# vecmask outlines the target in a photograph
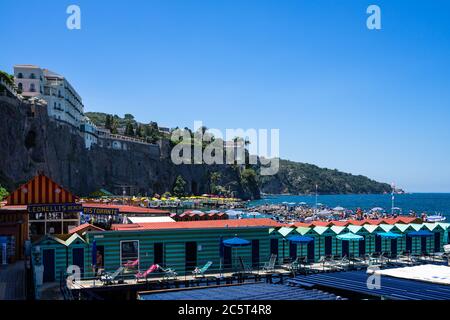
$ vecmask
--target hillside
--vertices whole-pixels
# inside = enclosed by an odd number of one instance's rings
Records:
[[[357,194],[378,193],[391,192],[391,188],[389,184],[377,182],[361,175],[354,175],[336,170],[321,168],[317,166],[309,164],[295,162],[287,160],[280,160],[280,169],[277,175],[271,176],[263,176],[259,177],[260,192],[271,194],[291,193],[289,194],[308,194],[315,193],[315,185],[318,184],[318,192],[321,194]]]

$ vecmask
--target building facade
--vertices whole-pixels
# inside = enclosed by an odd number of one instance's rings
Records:
[[[62,76],[47,69],[43,69],[34,65],[16,65],[14,68],[14,74],[15,84],[19,92],[25,98],[29,98],[38,97],[44,99],[47,103],[48,115],[52,118],[61,122],[69,125],[80,131],[84,116],[84,106],[81,97],[66,79]]]

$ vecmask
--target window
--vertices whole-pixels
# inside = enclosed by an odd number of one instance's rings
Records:
[[[31,73],[30,75],[30,79],[35,79],[36,78],[34,73]]]
[[[23,77],[23,73],[18,73],[18,76],[16,76],[20,79],[24,78]]]
[[[31,83],[30,86],[30,92],[35,92],[35,84]]]
[[[120,247],[121,261],[121,265],[123,265],[129,261],[134,261],[138,259],[139,259],[139,241],[135,240],[131,240],[133,241],[121,241]]]
[[[18,88],[19,92],[22,92],[23,90],[23,84],[22,83],[18,83]]]

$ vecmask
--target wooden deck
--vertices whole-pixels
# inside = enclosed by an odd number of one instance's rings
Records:
[[[118,283],[116,280],[113,284],[105,285],[98,279],[89,279],[73,282],[68,282],[67,285],[70,290],[102,289],[115,290],[140,287],[144,289],[154,284],[169,283],[176,286],[194,286],[201,282],[202,283],[210,284],[219,283],[231,283],[235,281],[244,280],[252,281],[272,277],[279,275],[283,276],[287,276],[291,274],[291,272],[285,269],[276,269],[271,272],[255,272],[244,274],[238,274],[234,272],[218,273],[211,273],[204,276],[206,277],[195,277],[191,275],[183,276],[179,276],[175,278],[153,277],[143,280],[138,280],[130,278],[125,278]]]
[[[6,266],[0,266],[0,300],[26,300],[25,273],[25,264],[22,260],[17,262]]]

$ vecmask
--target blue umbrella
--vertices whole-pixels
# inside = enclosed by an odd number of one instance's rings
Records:
[[[376,234],[382,238],[387,239],[394,239],[401,238],[402,236],[401,234],[390,232],[380,232]]]
[[[355,233],[347,232],[349,233],[342,234],[337,236],[336,238],[342,241],[347,241],[352,242],[353,252],[355,251],[354,244],[356,241],[360,241],[364,240],[364,237],[359,235],[353,234]]]
[[[95,267],[97,264],[97,247],[95,239],[92,244],[92,265]]]
[[[411,237],[430,237],[434,235],[434,233],[429,231],[423,230],[419,230],[421,231],[417,231],[409,232],[407,235]]]
[[[251,242],[247,240],[236,237],[229,239],[223,241],[224,246],[230,247],[232,248],[236,247],[235,248],[243,247],[251,245]],[[235,249],[235,261],[237,261],[237,252]]]
[[[301,236],[297,235],[295,236],[291,236],[287,238],[288,241],[295,244],[307,244],[315,240],[313,239],[315,238],[305,236]],[[301,251],[303,252],[303,246]]]
[[[239,247],[248,246],[252,243],[250,241],[236,237],[229,239],[223,241],[223,244],[228,247]]]
[[[315,238],[304,236],[291,236],[287,238],[287,240],[293,243],[299,243],[301,244],[308,243],[315,240],[313,239]]]

